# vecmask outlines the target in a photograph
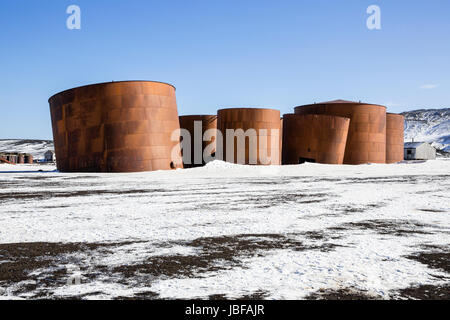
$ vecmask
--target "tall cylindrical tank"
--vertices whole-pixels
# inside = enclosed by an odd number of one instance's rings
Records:
[[[328,102],[296,107],[295,114],[320,114],[345,117],[350,119],[350,123],[344,159],[344,164],[386,163],[386,107],[380,105],[376,105],[349,101],[338,100]]]
[[[17,160],[17,155],[13,154],[10,154],[7,156],[7,160],[12,163],[16,164],[18,159]]]
[[[281,157],[280,140],[281,130],[280,111],[272,109],[250,108],[227,108],[218,111],[217,128],[223,137],[223,158],[225,161],[242,164],[269,165],[277,165],[281,164]]]
[[[33,164],[33,156],[30,154],[26,154],[25,157],[25,163],[28,164]]]
[[[386,163],[395,163],[404,160],[404,116],[397,114],[387,113],[386,118]]]
[[[280,137],[279,141],[281,153],[280,151],[280,164],[284,163],[283,162],[283,127],[284,129],[283,122],[283,117],[281,117],[280,120]]]
[[[303,115],[293,114],[284,114],[283,119],[283,164],[297,164],[307,162],[314,162],[326,164],[342,164],[343,162],[350,120],[349,118],[333,116],[308,114]]]
[[[204,165],[208,159],[204,159],[204,152],[207,152],[209,156],[214,156],[216,149],[216,141],[217,119],[217,115],[187,115],[179,117],[180,124],[180,128],[188,131],[190,137],[188,139],[184,137],[182,142],[183,150],[183,164],[184,168],[190,168]]]
[[[175,88],[171,85],[163,83],[150,81],[123,81],[119,82],[103,83],[74,88],[57,94],[49,99],[57,164],[58,169],[62,172],[133,172],[183,168],[179,143],[179,124],[175,92]]]
[[[24,164],[25,162],[25,155],[23,154],[19,154],[17,158],[17,163],[20,164]]]

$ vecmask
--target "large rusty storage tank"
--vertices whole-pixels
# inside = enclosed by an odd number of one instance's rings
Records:
[[[184,168],[190,168],[204,165],[208,159],[204,157],[204,152],[208,152],[208,157],[214,157],[216,149],[216,141],[217,119],[217,115],[188,115],[179,117],[180,124],[180,128],[189,131],[190,139],[183,137],[182,145],[183,147],[183,164]],[[195,143],[197,140],[197,148],[195,148]]]
[[[387,113],[386,118],[386,163],[395,163],[404,160],[404,116],[397,114]]]
[[[230,162],[242,164],[269,165],[281,165],[281,152],[280,145],[281,128],[280,113],[278,110],[257,108],[229,108],[218,110],[217,129],[223,136],[223,160]],[[233,139],[233,131],[230,131],[229,142],[235,143],[227,143],[227,130],[234,130],[235,135]],[[220,147],[218,143],[217,148]]]
[[[344,164],[386,163],[386,107],[379,105],[370,104],[340,100],[332,101],[297,107],[295,109],[295,114],[320,114],[345,117],[350,119],[350,123],[344,159]]]
[[[280,147],[280,164],[284,163],[283,162],[283,132],[284,128],[283,123],[283,117],[281,117],[280,120],[280,137],[279,141]]]
[[[102,83],[75,88],[56,94],[49,99],[57,164],[58,169],[62,172],[134,172],[182,168],[182,162],[179,141],[179,122],[174,86],[164,83],[149,81],[124,81],[120,82]]]
[[[9,154],[7,157],[7,161],[8,161],[15,164],[17,163],[18,158],[16,154]]]
[[[26,154],[25,157],[25,163],[28,164],[33,164],[33,156],[30,154]]]
[[[17,159],[17,163],[20,164],[24,164],[25,162],[25,154],[19,154]]]
[[[325,164],[342,164],[343,162],[350,120],[349,118],[333,116],[308,114],[303,115],[293,114],[285,114],[283,117],[283,164],[297,164],[307,162],[313,162]]]

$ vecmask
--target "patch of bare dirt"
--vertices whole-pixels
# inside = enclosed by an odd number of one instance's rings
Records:
[[[397,298],[413,300],[450,300],[450,284],[444,284],[440,285],[423,285],[413,286],[404,289],[398,290],[397,294]]]
[[[323,289],[309,295],[304,300],[382,300],[382,297],[376,296],[371,295],[365,292],[354,289]]]
[[[161,189],[142,189],[120,190],[100,190],[96,189],[94,190],[83,190],[63,192],[46,191],[30,192],[22,192],[4,193],[0,193],[0,202],[6,201],[25,200],[44,200],[54,198],[62,198],[79,197],[97,195],[136,195],[149,194],[162,193],[169,192],[169,190]]]
[[[406,256],[406,258],[417,261],[426,265],[431,268],[440,270],[446,272],[450,274],[450,245],[446,246],[423,246],[426,251],[418,252],[414,254]]]
[[[338,245],[328,243],[306,246],[300,241],[294,239],[287,236],[275,234],[245,234],[241,235],[201,238],[188,242],[175,243],[172,245],[179,245],[196,248],[199,253],[190,255],[182,255],[152,256],[141,263],[114,267],[111,271],[117,275],[118,274],[124,284],[137,283],[150,283],[157,277],[167,278],[180,277],[201,277],[203,273],[231,269],[237,267],[246,267],[242,261],[244,258],[259,257],[263,257],[267,251],[279,249],[288,249],[296,251],[313,250],[319,250],[327,252],[333,250]]]
[[[123,279],[132,279],[141,274],[147,274],[156,277],[166,277],[170,278],[179,276],[186,277],[191,277],[202,273],[230,269],[238,266],[242,266],[242,258],[257,256],[262,256],[264,251],[279,249],[305,250],[309,248],[304,246],[301,242],[288,238],[282,235],[270,234],[248,234],[244,235],[201,238],[188,242],[178,243],[182,245],[198,249],[198,254],[190,255],[152,256],[140,264],[130,265],[126,265],[114,268],[113,272],[121,274]]]
[[[426,231],[423,229],[433,226],[420,223],[420,222],[409,220],[365,220],[367,221],[354,222],[343,224],[342,227],[348,229],[371,230],[384,235],[406,236],[416,234],[434,234],[430,231]]]
[[[74,261],[69,256],[74,254],[83,253],[87,253],[95,251],[104,253],[112,247],[129,244],[133,242],[113,243],[48,243],[41,242],[37,243],[22,243],[0,244],[0,286],[5,287],[15,287],[13,294],[18,295],[36,291],[35,298],[52,298],[47,289],[65,285],[69,276],[66,266],[72,263],[83,265],[78,261]],[[82,274],[87,278],[96,278],[97,269],[92,273]],[[81,271],[86,271],[86,268],[81,267]],[[99,265],[96,269],[102,268]]]

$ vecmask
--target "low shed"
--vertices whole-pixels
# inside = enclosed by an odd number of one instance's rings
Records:
[[[428,143],[424,142],[409,142],[404,144],[404,156],[405,160],[432,160],[436,159],[436,149]]]

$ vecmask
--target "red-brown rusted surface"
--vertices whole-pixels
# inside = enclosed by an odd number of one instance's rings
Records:
[[[27,154],[26,156],[25,154],[25,163],[28,164],[32,164],[33,162],[33,156],[31,154]]]
[[[203,159],[203,153],[207,147],[209,155],[214,155],[216,148],[216,141],[217,119],[217,115],[188,115],[179,117],[180,123],[180,128],[188,131],[190,135],[190,145],[183,146],[183,151],[186,155],[184,148],[190,148],[190,155],[191,153],[190,161],[183,161],[184,168],[188,168],[201,166],[205,164],[205,159]],[[197,121],[201,126],[200,135],[196,136],[194,130],[194,125]],[[206,131],[211,130],[212,135],[210,141],[204,141],[203,137]],[[200,142],[201,150],[194,150],[194,144],[196,139]],[[195,160],[200,160],[198,164]],[[198,153],[196,158],[196,153]]]
[[[20,164],[24,164],[25,162],[25,155],[23,154],[19,154],[17,158],[17,163]]]
[[[283,127],[284,129],[283,122],[283,117],[281,117],[280,120],[280,138],[279,142],[280,146],[280,164],[284,163],[283,162]]]
[[[147,81],[125,81],[90,85],[72,89],[56,94],[49,99],[57,164],[58,169],[62,172],[133,172],[159,170],[167,170],[175,168],[182,168],[182,163],[179,139],[175,133],[175,142],[171,137],[172,133],[179,128],[179,123],[175,93],[175,88],[169,84]]]
[[[223,159],[228,162],[232,155],[234,160],[229,162],[245,164],[270,165],[277,165],[281,164],[281,157],[280,140],[281,130],[280,111],[272,109],[248,108],[231,108],[218,110],[217,129],[223,134]],[[229,129],[235,130],[242,129],[246,134],[251,132],[247,130],[255,130],[257,141],[253,149],[250,146],[250,139],[245,137],[245,146],[243,150],[238,150],[238,139],[234,137],[234,154],[227,154],[227,147],[226,130]],[[256,155],[256,163],[251,163],[251,158]],[[238,162],[240,154],[245,161]]]
[[[386,107],[378,105],[339,100],[297,107],[295,107],[295,114],[320,114],[345,117],[350,119],[350,123],[344,159],[344,164],[386,163]]]
[[[18,158],[17,154],[9,154],[8,156],[7,154],[6,160],[10,162],[11,163],[12,163],[16,164],[18,160]]]
[[[404,160],[404,116],[397,114],[387,113],[386,117],[386,163],[395,163]]]
[[[283,164],[290,165],[306,162],[314,162],[326,164],[342,164],[344,157],[348,131],[350,122],[349,118],[333,116],[309,114],[300,115],[296,114],[284,114],[283,119]]]

